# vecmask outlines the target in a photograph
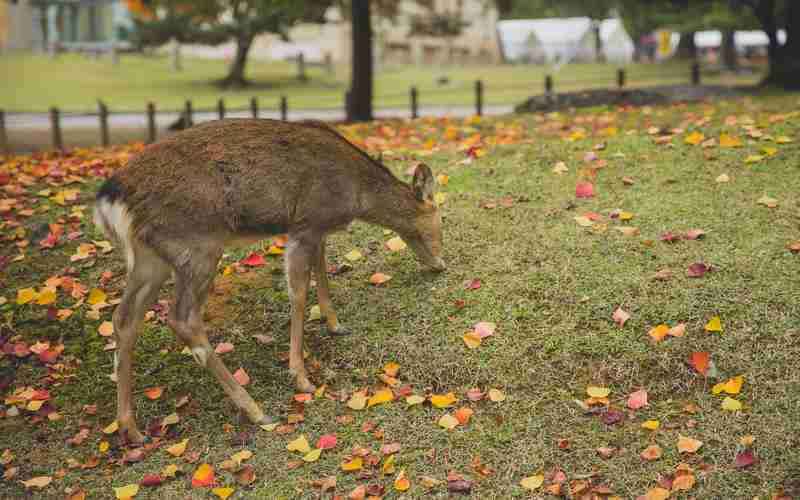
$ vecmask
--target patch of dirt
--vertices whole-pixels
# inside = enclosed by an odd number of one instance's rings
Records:
[[[225,324],[226,314],[230,312],[230,303],[232,298],[239,294],[240,290],[252,286],[271,286],[273,277],[269,272],[247,271],[249,272],[239,274],[233,273],[227,276],[221,276],[216,279],[206,304],[204,319],[209,325],[216,327],[220,327]]]
[[[555,111],[568,108],[576,108],[609,105],[621,106],[626,105],[650,105],[703,100],[712,97],[729,97],[743,95],[748,92],[748,88],[740,87],[676,85],[651,87],[643,89],[602,89],[547,95],[534,96],[514,108],[516,113]]]

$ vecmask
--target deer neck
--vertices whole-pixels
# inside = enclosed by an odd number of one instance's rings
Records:
[[[399,180],[393,179],[372,179],[362,187],[361,212],[360,219],[392,230],[400,234],[407,234],[413,225],[417,210],[417,202],[410,188]]]

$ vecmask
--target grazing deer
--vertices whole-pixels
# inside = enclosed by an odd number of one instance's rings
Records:
[[[443,270],[440,214],[434,202],[434,180],[431,170],[422,164],[417,167],[410,186],[398,180],[386,167],[375,161],[328,126],[317,122],[291,123],[269,120],[233,119],[207,123],[173,135],[146,148],[103,184],[96,197],[95,222],[123,248],[127,264],[127,287],[112,319],[118,348],[115,364],[117,379],[117,418],[120,430],[133,443],[145,439],[136,428],[132,400],[132,356],[141,320],[170,274],[175,276],[175,304],[170,310],[168,324],[191,351],[195,361],[212,372],[236,406],[256,424],[270,421],[244,388],[240,386],[211,347],[202,322],[202,311],[225,246],[250,244],[271,235],[288,233],[285,257],[291,312],[289,368],[299,391],[314,391],[304,365],[302,350],[303,323],[311,270],[316,272],[320,310],[331,333],[346,333],[335,313],[330,299],[324,246],[326,236],[357,219],[384,226],[400,234],[424,264],[437,271]]]

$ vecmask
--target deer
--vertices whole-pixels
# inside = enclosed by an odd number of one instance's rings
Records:
[[[434,197],[435,180],[429,166],[417,164],[410,184],[400,181],[388,168],[340,135],[335,129],[321,122],[287,122],[263,119],[225,119],[198,125],[150,144],[106,180],[98,190],[94,206],[94,223],[119,246],[125,257],[127,275],[124,293],[113,314],[114,338],[117,345],[113,364],[117,382],[117,421],[121,435],[131,443],[143,443],[147,438],[138,431],[132,399],[134,349],[143,318],[169,277],[174,277],[174,300],[167,319],[168,326],[190,350],[194,361],[212,373],[239,412],[256,425],[276,422],[274,417],[265,413],[233,376],[211,346],[203,322],[204,306],[225,248],[251,245],[277,234],[288,234],[284,254],[291,313],[289,367],[297,391],[315,392],[303,363],[303,340],[305,311],[312,270],[316,277],[318,302],[327,330],[333,335],[350,333],[337,318],[330,296],[325,251],[326,237],[358,220],[388,228],[404,240],[424,266],[436,272],[446,270],[442,254],[442,218]]]

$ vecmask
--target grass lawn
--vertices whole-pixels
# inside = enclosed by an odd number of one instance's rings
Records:
[[[800,240],[800,119],[798,95],[774,95],[681,106],[586,111],[462,121],[438,119],[351,126],[343,131],[373,152],[383,151],[386,162],[401,176],[418,159],[449,179],[443,186],[447,272],[435,276],[422,272],[409,251],[388,252],[383,229],[359,223],[329,239],[329,260],[340,265],[354,248],[364,254],[349,271],[332,277],[334,303],[353,336],[331,339],[312,321],[306,339],[313,379],[326,392],[303,405],[296,402],[287,367],[289,305],[279,257],[241,274],[236,263],[257,247],[229,253],[223,263],[207,313],[213,343],[231,342],[236,348],[222,357],[233,371],[242,366],[252,378],[248,390],[284,421],[272,432],[241,423],[217,383],[193,362],[156,313],[146,323],[138,345],[136,393],[139,426],[146,427],[175,412],[181,417],[135,463],[121,464],[128,451],[101,430],[114,420],[115,400],[111,355],[97,328],[112,315],[110,306],[91,319],[88,289],[100,288],[112,303],[124,287],[124,267],[116,251],[69,262],[79,245],[100,239],[85,208],[104,170],[122,162],[130,150],[78,151],[68,157],[18,157],[2,165],[2,255],[13,259],[0,265],[3,356],[0,360],[0,386],[6,402],[0,409],[0,461],[14,478],[0,481],[0,498],[24,497],[23,480],[44,476],[53,481],[33,496],[63,499],[66,489],[87,491],[87,498],[113,498],[113,490],[177,463],[185,473],[154,488],[142,487],[136,498],[213,498],[206,488],[190,488],[190,477],[202,462],[214,465],[218,485],[235,488],[234,498],[318,498],[321,478],[336,477],[335,492],[345,497],[361,484],[385,489],[386,498],[446,498],[450,471],[472,482],[472,498],[524,498],[532,495],[519,484],[523,478],[544,474],[544,484],[532,492],[542,497],[557,488],[570,499],[604,487],[622,498],[634,498],[660,486],[674,489],[672,498],[761,499],[777,494],[800,495],[800,341],[800,255],[787,246]],[[397,400],[356,411],[345,404],[356,390],[382,388],[378,375],[389,361],[398,363],[400,384],[421,397],[452,392],[459,401],[447,409]],[[69,275],[87,289],[60,284],[55,298],[39,295],[42,304],[17,305],[18,291],[31,287],[39,291],[49,277]],[[321,435],[335,433],[339,442],[310,464],[285,446],[303,434],[313,447]],[[244,487],[223,466],[226,459],[246,449],[256,480]],[[496,333],[471,350],[461,337],[479,321],[496,323]],[[65,348],[48,366],[23,350],[39,342]],[[436,423],[462,406],[475,411],[468,423],[447,431]],[[40,248],[50,223],[60,220],[75,240],[62,236],[53,249]],[[685,335],[654,342],[647,333],[662,323],[672,327],[685,323]],[[357,446],[368,450],[362,471],[346,472],[340,468]],[[381,446],[399,442],[392,473],[383,476]],[[505,401],[469,401],[468,390],[504,392]],[[709,353],[712,365],[703,377],[688,361],[696,353]],[[714,385],[742,375],[741,389],[714,395]],[[628,395],[646,389],[649,404],[639,409],[627,408]],[[701,228],[704,238],[663,242],[664,233],[681,234]],[[49,400],[37,410],[26,387],[49,390]],[[679,436],[703,441],[694,453],[678,453]],[[589,385],[611,390],[607,398],[586,402]],[[402,496],[392,485],[403,469],[411,487]],[[697,262],[712,268],[700,278],[687,277],[687,269]],[[175,458],[163,449],[188,438],[187,451]],[[592,183],[594,197],[576,198],[577,183]],[[375,271],[393,276],[380,288],[367,283]],[[639,455],[652,444],[660,446],[661,457],[647,461]],[[618,306],[631,315],[621,328],[611,318]],[[721,408],[725,395],[742,404],[736,412]],[[67,445],[83,425],[89,432],[81,444]],[[143,396],[144,389],[159,386],[165,391],[155,400]],[[714,316],[721,320],[722,333],[704,331]],[[733,138],[741,147],[720,147],[721,132]],[[752,452],[758,461],[748,467],[735,466]],[[62,200],[59,191],[77,189],[75,200]],[[274,340],[262,346],[253,334],[270,335]],[[63,186],[64,174],[86,181]],[[659,421],[657,431],[641,427],[648,420]],[[59,321],[61,309],[73,312]],[[565,173],[553,172],[564,161]]]
[[[309,68],[310,81],[297,82],[295,65],[283,62],[270,63],[251,61],[248,66],[248,76],[254,83],[254,87],[238,91],[222,91],[211,82],[225,76],[227,62],[186,58],[184,71],[177,73],[170,71],[168,58],[163,56],[122,55],[120,67],[113,67],[107,58],[93,59],[74,54],[63,55],[54,60],[42,55],[8,54],[0,58],[0,72],[5,76],[0,83],[0,107],[10,111],[45,111],[51,106],[59,106],[63,111],[96,112],[96,99],[104,100],[112,111],[132,110],[143,111],[148,101],[154,101],[159,109],[182,109],[185,99],[192,99],[196,108],[215,109],[218,97],[224,97],[229,108],[247,108],[250,96],[257,95],[263,108],[276,108],[281,95],[288,95],[290,108],[341,108],[350,75],[345,67],[339,68],[335,76],[329,76],[321,68]],[[435,72],[427,67],[383,67],[376,76],[376,107],[408,106],[410,86],[419,87],[420,105],[451,104],[474,104],[474,80],[483,79],[485,86],[485,103],[490,104],[516,104],[533,94],[542,93],[545,66],[466,66],[437,68]],[[556,91],[616,86],[616,66],[600,64],[575,64],[566,66],[554,74]],[[629,87],[689,82],[689,66],[681,61],[663,64],[635,64],[627,66]],[[760,75],[724,76],[711,74],[704,78],[704,83],[748,84],[757,82]],[[451,82],[440,86],[435,81],[442,76],[448,76]]]

